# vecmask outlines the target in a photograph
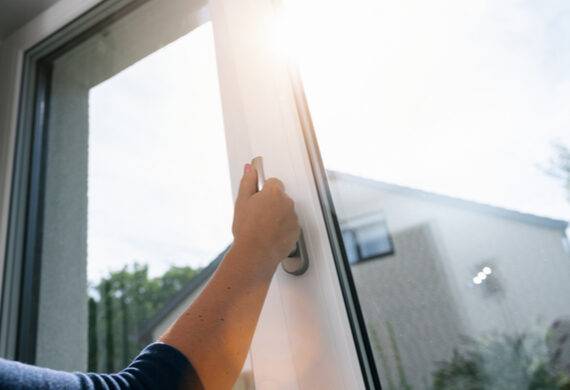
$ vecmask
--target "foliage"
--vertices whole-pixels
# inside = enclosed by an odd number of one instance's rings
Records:
[[[148,273],[148,266],[136,263],[129,266],[110,273],[91,288],[88,305],[89,313],[89,370],[111,372],[124,368],[145,345],[145,340],[138,340],[143,325],[159,311],[165,304],[171,298],[196,276],[199,270],[188,267],[182,267],[172,266],[169,270],[159,277],[150,277]]]
[[[467,339],[462,351],[455,350],[451,360],[447,362],[441,362],[438,369],[433,376],[433,388],[437,390],[473,390],[494,389],[501,390],[505,389],[554,390],[570,390],[570,378],[563,372],[552,370],[550,359],[542,339],[525,335],[496,335],[480,340]]]

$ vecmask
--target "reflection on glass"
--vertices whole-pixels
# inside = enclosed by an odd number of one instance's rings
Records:
[[[348,257],[383,389],[442,389],[565,388],[570,385],[570,256],[568,247],[570,126],[570,6],[567,2],[379,1],[359,0],[355,3],[319,2],[313,7],[289,0],[304,39],[298,43],[298,60]],[[390,242],[392,253],[366,262],[359,261],[358,235],[346,223],[364,215],[381,215],[374,238],[378,241],[369,248],[378,252]],[[319,19],[319,30],[310,24]]]
[[[343,240],[349,263],[354,264],[361,261],[376,259],[380,257],[393,254],[394,249],[388,229],[383,214],[374,214],[358,216],[346,221],[341,221]]]

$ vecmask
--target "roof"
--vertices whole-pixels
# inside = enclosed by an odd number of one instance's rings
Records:
[[[143,324],[142,329],[138,335],[138,339],[146,341],[152,339],[152,332],[167,316],[181,304],[194,292],[199,289],[202,284],[206,282],[218,267],[230,246],[228,246],[219,254],[185,286],[169,300],[166,303],[156,314]]]
[[[567,229],[569,225],[568,221],[539,216],[477,202],[448,196],[385,182],[374,180],[337,171],[328,171],[328,176],[333,179],[346,181],[365,186],[379,189],[383,191],[414,198],[472,211],[497,217],[548,228],[563,231]]]

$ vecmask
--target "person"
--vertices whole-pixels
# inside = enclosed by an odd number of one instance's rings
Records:
[[[144,389],[230,389],[237,379],[245,360],[272,277],[281,261],[292,251],[299,236],[300,230],[293,202],[286,194],[282,182],[275,178],[267,179],[261,191],[257,192],[257,172],[250,164],[246,164],[235,204],[234,217],[232,229],[234,240],[223,260],[203,291],[196,299],[159,339],[145,348],[128,367],[117,373],[109,374],[83,373],[68,373],[0,359],[0,389],[82,389],[129,390]]]

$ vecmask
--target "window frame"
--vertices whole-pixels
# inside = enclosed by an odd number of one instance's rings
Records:
[[[295,96],[295,102],[302,125],[302,133],[306,146],[311,170],[318,194],[328,239],[337,273],[343,299],[347,312],[347,318],[349,322],[354,344],[358,357],[365,388],[370,389],[382,389],[381,383],[363,313],[361,307],[343,239],[339,218],[335,208],[327,175],[311,117],[301,78],[298,71],[293,70],[291,74],[292,86]]]
[[[313,388],[317,384],[339,379],[332,388],[381,388],[353,279],[347,260],[340,229],[299,75],[282,61],[272,59],[263,34],[265,23],[275,15],[275,3],[270,0],[209,0],[213,24],[232,185],[235,198],[241,174],[241,164],[257,155],[264,155],[268,173],[281,177],[297,204],[302,227],[308,241],[311,264],[306,276],[294,277],[279,270],[275,277],[252,346],[252,357],[257,386],[263,389],[269,377],[263,375],[276,373],[286,388]],[[0,183],[3,208],[0,212],[0,240],[0,270],[2,274],[0,320],[0,356],[34,364],[38,321],[38,297],[41,266],[38,255],[43,207],[41,203],[45,153],[45,108],[49,100],[50,61],[44,61],[47,54],[54,55],[69,48],[97,29],[148,0],[61,0],[2,44],[0,70],[3,83],[10,87],[0,93],[9,103],[0,116],[0,123],[8,130],[0,135],[7,151]],[[323,343],[317,345],[319,358],[326,362],[320,369],[308,372],[300,367],[298,357],[302,356],[314,330],[319,330]],[[277,137],[286,141],[279,153],[274,153],[274,137],[266,133],[267,125],[280,123],[273,129]],[[268,336],[276,339],[281,351],[269,350],[263,345]],[[283,355],[288,367],[268,359],[269,355]],[[261,72],[244,72],[252,62]],[[306,301],[299,306],[298,294],[304,294]],[[251,87],[260,95],[245,93]],[[266,76],[275,82],[268,84]]]
[[[231,152],[241,156],[260,155],[264,157],[266,175],[280,177],[296,203],[296,208],[305,237],[310,263],[307,273],[296,280],[278,271],[272,284],[266,303],[283,307],[285,324],[289,332],[289,343],[295,345],[312,341],[309,331],[297,323],[299,319],[320,324],[327,322],[323,337],[330,341],[322,350],[322,355],[330,359],[330,370],[321,374],[342,380],[326,388],[356,388],[381,389],[380,382],[355,286],[347,259],[339,225],[300,77],[295,67],[277,54],[272,39],[274,32],[270,27],[278,16],[278,1],[260,0],[255,2],[228,0],[211,0],[212,15],[219,21],[214,27],[216,42],[227,55],[218,59],[223,110],[228,124],[235,129],[234,136],[250,140],[250,153],[239,150],[231,150],[232,139],[227,140]],[[269,340],[269,336],[265,335],[264,322],[272,322],[265,314],[265,307],[252,346],[253,366],[279,362],[270,354],[255,358],[263,340]],[[294,382],[279,382],[280,388],[316,388],[312,384],[317,378],[306,372]],[[289,294],[289,289],[297,289],[311,299],[305,305],[315,312],[308,316],[299,306],[295,294]],[[288,351],[292,360],[302,355],[302,347]],[[248,75],[237,83],[232,82],[236,74]],[[231,103],[237,99],[241,104],[237,107]],[[224,46],[231,46],[234,51],[224,50]],[[237,177],[240,172],[232,172],[233,177]],[[311,288],[316,285],[320,291]]]
[[[12,88],[7,88],[6,99],[12,103],[12,112],[6,110],[0,119],[11,125],[4,136],[13,141],[5,144],[12,149],[7,155],[7,162],[3,165],[5,181],[2,190],[4,196],[8,194],[1,216],[6,228],[4,248],[0,247],[3,256],[0,271],[2,275],[0,310],[0,356],[32,364],[35,360],[37,340],[41,259],[41,246],[43,207],[43,188],[45,173],[47,114],[52,59],[80,42],[95,31],[149,0],[93,0],[86,2],[66,0],[55,5],[10,37],[2,46],[2,55],[9,59],[0,68],[5,76],[3,82]],[[11,89],[14,97],[8,96]]]

